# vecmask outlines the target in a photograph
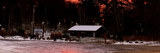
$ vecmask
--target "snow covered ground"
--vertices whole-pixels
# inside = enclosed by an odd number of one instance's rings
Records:
[[[119,45],[111,44],[102,44],[92,43],[88,43],[72,42],[55,42],[36,40],[38,41],[16,41],[4,40],[0,40],[0,53],[160,53],[160,47],[147,46],[133,45],[123,45],[117,44]]]
[[[24,37],[18,36],[8,36],[4,38],[5,37],[0,36],[0,39],[4,39],[17,40],[32,40],[28,38],[26,39],[22,38]]]
[[[0,45],[1,49],[0,47],[0,52],[9,53],[110,53],[113,51],[109,51],[111,48],[110,49],[106,47],[106,48],[101,45],[94,44],[90,44],[74,43],[58,42],[54,42],[42,41],[36,40],[38,41],[7,41],[3,40],[2,42],[0,39],[1,44]]]
[[[117,42],[112,44],[114,44],[127,45],[139,45],[152,46],[160,46],[160,42],[156,41],[133,41],[127,42],[123,41],[125,42]]]
[[[160,42],[156,41],[131,41],[127,42],[126,41],[122,42],[116,42],[111,44],[120,45],[138,45],[151,46],[160,46]],[[63,39],[64,40],[57,39],[56,42],[80,42],[84,43],[89,42],[102,42],[103,44],[104,40],[105,39],[100,38],[86,37],[84,38],[80,38],[80,41],[66,41]],[[4,39],[13,40],[36,40],[34,39],[29,39],[31,38],[24,39],[23,37],[19,36],[11,36],[4,38],[1,36],[0,35],[0,39]],[[43,41],[51,41],[51,42],[54,40],[40,40]],[[108,40],[106,41],[110,41],[112,40]]]
[[[25,39],[23,37],[19,36],[9,36],[5,38],[1,36],[0,35],[0,39],[5,39],[10,40],[38,40],[36,39],[30,39],[30,36],[29,38],[25,38]],[[76,41],[65,41],[65,39],[62,40],[58,39],[57,38],[56,42],[78,42]],[[41,41],[54,41],[52,40],[42,40],[41,38]]]

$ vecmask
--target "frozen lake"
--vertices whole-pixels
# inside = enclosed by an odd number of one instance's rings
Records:
[[[91,43],[87,43],[71,42],[60,42],[46,41],[36,40],[32,41],[34,40],[21,41],[5,40],[0,40],[0,53],[160,53],[160,47],[151,46],[135,45],[121,45],[109,44],[105,44]]]

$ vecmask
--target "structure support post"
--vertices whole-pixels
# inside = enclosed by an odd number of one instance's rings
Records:
[[[95,39],[95,32],[93,32],[93,36]]]
[[[78,32],[78,38],[80,42],[80,32]]]

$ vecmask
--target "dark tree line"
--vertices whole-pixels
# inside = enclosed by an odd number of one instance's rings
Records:
[[[92,1],[94,0],[82,1],[82,2],[77,4],[66,2],[63,0],[20,0],[0,0],[0,24],[1,24],[7,28],[9,28],[6,26],[10,26],[17,25],[14,27],[19,26],[23,26],[21,25],[26,24],[30,25],[32,21],[33,15],[33,9],[34,5],[36,5],[35,10],[35,23],[39,23],[37,25],[41,26],[41,23],[44,21],[46,25],[50,25],[48,26],[52,28],[57,28],[57,26],[60,22],[61,24],[61,25],[65,26],[66,29],[76,24],[76,23],[81,24],[93,25],[96,23],[102,24],[109,30],[111,34],[120,33],[124,34],[125,35],[154,35],[156,36],[160,34],[160,27],[159,29],[160,23],[160,14],[159,9],[160,9],[159,5],[160,1],[158,0],[132,0],[132,2],[131,2],[128,0],[124,0],[120,1],[116,0],[98,0],[97,4]],[[98,10],[100,9],[99,5],[101,5],[104,4],[106,8],[102,10],[105,11],[102,13]],[[105,15],[101,17],[100,14],[104,14]]]

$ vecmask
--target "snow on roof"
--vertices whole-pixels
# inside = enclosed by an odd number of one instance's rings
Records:
[[[72,31],[96,31],[103,26],[97,25],[76,25],[67,30]]]

